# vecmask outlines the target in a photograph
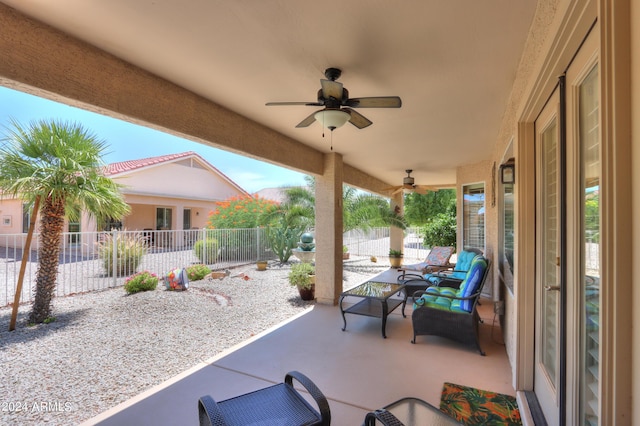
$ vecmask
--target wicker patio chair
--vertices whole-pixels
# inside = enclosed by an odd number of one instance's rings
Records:
[[[331,420],[330,410],[327,399],[312,381],[300,372],[292,371],[286,374],[284,383],[275,385],[249,393],[218,402],[208,395],[200,398],[198,402],[199,421],[201,426],[229,426],[258,424],[263,425],[293,426],[312,425],[329,425]],[[293,378],[304,386],[318,406],[319,412],[311,406],[293,386]]]
[[[427,288],[433,285],[439,285],[440,282],[446,279],[451,279],[448,285],[451,286],[455,285],[456,279],[460,282],[465,278],[472,262],[475,257],[483,254],[481,250],[473,248],[468,248],[459,253],[457,257],[457,262],[448,269],[441,269],[428,273],[422,274],[401,269],[402,273],[398,276],[398,282],[404,284],[407,296],[411,296],[417,291],[423,291]]]
[[[482,356],[486,354],[481,348],[479,341],[479,326],[480,318],[477,309],[479,299],[490,268],[490,261],[482,256],[476,256],[473,261],[471,267],[463,281],[448,279],[443,280],[438,287],[434,286],[428,288],[424,291],[418,291],[413,295],[414,305],[414,310],[412,314],[412,322],[414,334],[412,343],[416,343],[416,336],[421,335],[435,335],[466,344],[475,345]]]

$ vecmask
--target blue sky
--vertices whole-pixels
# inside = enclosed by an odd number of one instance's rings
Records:
[[[253,193],[265,188],[305,184],[304,174],[213,148],[154,130],[76,108],[6,88],[0,86],[0,131],[3,135],[12,118],[25,125],[34,120],[49,119],[77,121],[108,143],[107,155],[102,158],[105,163],[109,163],[188,151],[195,151],[248,192]]]

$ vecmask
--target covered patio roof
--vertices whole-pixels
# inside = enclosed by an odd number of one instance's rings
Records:
[[[529,30],[538,2],[516,2],[505,0],[460,3],[435,1],[371,2],[366,0],[309,2],[291,0],[260,2],[190,1],[188,6],[178,0],[132,3],[127,0],[88,2],[81,0],[1,0],[6,5],[62,32],[58,52],[48,36],[46,44],[53,61],[60,60],[61,75],[50,75],[51,64],[44,65],[49,79],[25,77],[17,55],[37,54],[46,63],[45,52],[29,52],[28,43],[21,43],[24,52],[11,52],[0,75],[0,84],[48,97],[191,138],[195,140],[313,174],[322,172],[310,160],[300,161],[256,147],[244,139],[259,137],[265,144],[276,135],[260,130],[262,125],[289,141],[278,149],[291,151],[298,143],[318,153],[338,152],[344,157],[346,182],[366,187],[366,180],[356,178],[359,171],[376,179],[367,189],[380,191],[391,185],[400,185],[407,169],[412,169],[416,184],[451,186],[456,183],[456,168],[490,158],[511,93]],[[91,87],[91,80],[105,77],[85,75],[94,60],[112,60],[81,45],[65,46],[67,35],[98,50],[223,108],[192,116],[193,122],[171,128],[165,117],[156,117],[140,109],[168,109],[162,102],[174,103],[171,108],[203,110],[197,103],[177,102],[169,85],[163,90],[166,99],[144,100],[138,105],[131,104],[141,86],[150,83],[125,76],[132,84],[130,88],[114,79],[113,87]],[[294,127],[320,106],[265,106],[266,101],[315,101],[326,67],[342,68],[340,80],[351,97],[400,96],[403,103],[400,109],[358,108],[374,124],[362,130],[348,124],[329,134],[317,122],[305,128]],[[4,23],[8,41],[13,27],[18,37],[40,37],[43,29],[31,26],[29,30]],[[198,120],[221,120],[216,137],[198,134]],[[96,67],[115,77],[128,71],[103,63]],[[243,134],[228,141],[224,130]],[[237,120],[240,116],[254,122],[250,127]],[[5,19],[14,12],[3,7]],[[27,69],[35,77],[39,70]]]

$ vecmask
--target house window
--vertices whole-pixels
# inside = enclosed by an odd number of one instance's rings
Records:
[[[501,234],[502,239],[501,250],[501,261],[499,266],[505,285],[513,292],[514,253],[514,183],[502,184],[501,205],[500,218],[502,231]]]
[[[68,238],[67,242],[70,244],[76,244],[80,243],[81,238],[80,231],[81,231],[79,222],[71,222],[71,220],[68,224]]]
[[[183,229],[186,230],[191,229],[191,209],[184,209],[183,212]]]
[[[105,220],[103,226],[102,224],[101,229],[104,231],[109,232],[113,230],[121,230],[122,228],[122,221],[111,217],[110,217]]]
[[[156,210],[156,230],[169,230],[173,228],[171,228],[172,218],[172,211],[170,208],[158,207]]]
[[[477,184],[467,185],[463,186],[463,245],[464,249],[475,248],[485,251],[485,194],[484,183]]]

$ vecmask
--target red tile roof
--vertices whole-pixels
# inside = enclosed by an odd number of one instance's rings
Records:
[[[119,162],[109,164],[105,166],[105,174],[108,176],[138,169],[149,166],[167,162],[186,157],[194,155],[199,156],[195,152],[191,151],[186,152],[146,158],[134,160],[130,160]],[[206,162],[204,159],[201,160]]]
[[[169,162],[188,157],[196,157],[218,174],[225,180],[235,187],[245,195],[250,196],[245,190],[198,154],[192,151],[185,152],[140,159],[123,161],[109,164],[105,166],[105,175],[110,176],[160,164]]]

